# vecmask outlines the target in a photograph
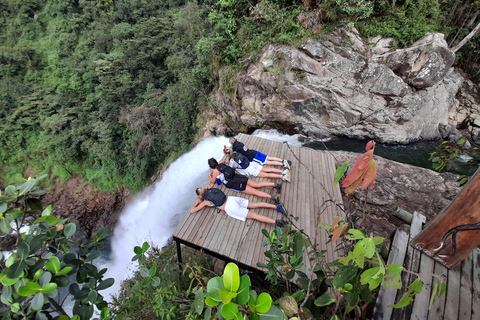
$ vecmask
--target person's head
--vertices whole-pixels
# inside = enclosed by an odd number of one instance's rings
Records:
[[[195,191],[197,195],[198,196],[204,197],[202,196],[204,195],[206,191],[204,187],[200,187],[195,190]]]
[[[229,140],[230,144],[232,144],[232,145],[238,140],[234,137],[231,137]]]
[[[215,169],[218,165],[218,163],[216,159],[215,158],[211,158],[209,159],[208,160],[208,164],[211,169]]]
[[[223,154],[229,158],[232,157],[233,153],[233,150],[230,148],[224,148],[223,152],[225,153]]]

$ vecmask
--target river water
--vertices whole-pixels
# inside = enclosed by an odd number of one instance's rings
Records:
[[[153,185],[148,187],[134,197],[124,209],[118,221],[111,240],[111,251],[110,258],[102,262],[100,267],[108,267],[107,277],[114,277],[115,285],[106,292],[101,292],[106,299],[110,300],[109,295],[117,293],[121,282],[131,276],[138,265],[131,262],[134,246],[141,246],[144,241],[148,241],[151,246],[162,247],[166,245],[176,227],[195,200],[195,189],[206,183],[209,170],[207,160],[212,156],[218,159],[223,156],[222,150],[224,145],[229,145],[227,137],[212,137],[202,141],[189,152],[174,161],[164,173],[160,180]],[[367,141],[339,138],[313,141],[299,135],[290,136],[280,134],[273,130],[257,130],[252,135],[280,142],[286,141],[291,145],[308,147],[316,149],[343,150],[364,153]],[[429,155],[440,142],[436,141],[422,141],[406,146],[392,146],[377,144],[375,150],[375,154],[393,160],[427,168],[432,168],[428,160]]]

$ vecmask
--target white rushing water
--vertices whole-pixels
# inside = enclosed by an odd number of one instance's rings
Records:
[[[102,292],[106,300],[110,300],[110,294],[116,294],[120,287],[120,283],[131,276],[138,265],[136,262],[132,264],[131,259],[134,255],[133,250],[134,246],[141,246],[145,240],[152,246],[161,248],[165,245],[176,227],[195,200],[195,188],[205,185],[209,168],[206,160],[212,157],[219,159],[223,156],[223,145],[230,145],[226,137],[214,137],[203,140],[193,149],[172,163],[164,173],[160,180],[134,197],[123,210],[115,228],[111,242],[111,256],[109,261],[100,266],[109,268],[105,278],[113,277],[116,283],[108,290]],[[301,146],[297,135],[293,136],[283,135],[274,130],[256,130],[253,135],[275,141],[282,142],[287,141],[290,145]]]

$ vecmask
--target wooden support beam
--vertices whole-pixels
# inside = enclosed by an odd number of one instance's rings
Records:
[[[468,256],[476,247],[480,245],[480,198],[479,194],[480,186],[480,175],[478,170],[447,208],[432,221],[410,244],[416,248],[445,266],[450,268],[456,265]],[[445,239],[444,245],[442,247],[442,239]],[[479,227],[474,226],[479,223]],[[454,250],[454,241],[456,248]],[[442,249],[438,250],[439,246]]]

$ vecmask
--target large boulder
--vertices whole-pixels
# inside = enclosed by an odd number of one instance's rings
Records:
[[[345,37],[352,46],[341,46],[341,36],[338,32],[328,41],[308,40],[296,48],[272,44],[264,47],[259,58],[237,74],[235,93],[229,96],[218,93],[216,103],[218,114],[213,117],[229,130],[235,132],[258,128],[275,128],[291,133],[299,133],[319,137],[334,135],[342,135],[355,138],[372,138],[383,143],[397,143],[404,144],[421,139],[441,138],[439,126],[456,125],[451,118],[452,111],[458,109],[459,102],[455,96],[465,79],[452,66],[454,56],[440,34],[430,34],[410,48],[391,52],[385,50],[389,43],[377,40],[374,49],[362,44],[356,34],[349,32]]]

